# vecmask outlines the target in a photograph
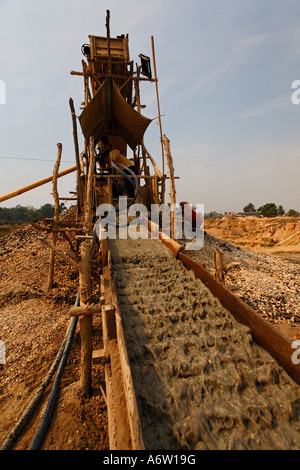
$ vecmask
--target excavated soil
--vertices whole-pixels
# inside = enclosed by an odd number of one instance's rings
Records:
[[[253,341],[248,328],[237,323],[205,286],[189,272],[173,257],[159,240],[120,240],[110,242],[112,252],[113,274],[119,300],[127,346],[146,448],[155,449],[300,449],[300,389],[270,355]]]
[[[271,218],[247,216],[248,217],[236,217],[232,215],[226,215],[219,219],[205,219],[205,229],[211,234],[223,240],[253,249],[258,250],[265,249],[271,251],[280,251],[279,248],[283,246],[287,248],[292,252],[300,253],[300,221],[299,217],[294,218],[284,216]],[[289,246],[290,242],[293,245]]]

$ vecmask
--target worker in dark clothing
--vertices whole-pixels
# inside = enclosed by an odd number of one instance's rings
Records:
[[[105,134],[104,136],[102,136],[98,144],[98,146],[100,150],[96,157],[96,162],[100,165],[101,169],[107,169],[110,165],[110,161],[109,154],[113,149],[112,145],[109,142],[108,138]]]

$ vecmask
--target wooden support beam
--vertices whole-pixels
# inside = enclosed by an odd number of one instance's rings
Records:
[[[84,222],[85,227],[86,235],[90,235],[92,224],[92,213],[93,191],[93,180],[95,165],[95,154],[94,141],[94,137],[92,136],[89,143],[89,165],[87,185],[86,193],[85,210],[85,224]]]
[[[69,103],[72,118],[73,132],[73,136],[75,153],[75,157],[77,173],[77,202],[78,214],[80,215],[82,207],[83,200],[82,195],[82,191],[80,175],[81,174],[79,149],[78,140],[77,126],[75,110],[74,103],[72,98],[70,98]]]
[[[164,143],[166,152],[167,162],[169,170],[170,186],[170,198],[171,206],[175,207],[176,201],[176,191],[175,187],[174,170],[173,161],[170,149],[170,142],[168,138],[164,134]],[[171,238],[174,238],[174,211],[172,210],[170,215],[171,217]]]
[[[57,187],[57,181],[62,151],[62,144],[58,142],[57,146],[58,148],[58,152],[53,174],[52,187],[53,194],[55,206],[53,221],[53,228],[56,229],[58,228],[59,216],[59,197]],[[52,289],[53,287],[54,266],[55,260],[55,250],[51,249],[50,254],[49,268],[48,283],[48,289]],[[58,233],[56,230],[52,234],[52,243],[54,247],[56,246]]]
[[[160,104],[158,86],[158,82],[156,64],[155,52],[154,39],[152,35],[151,37],[152,48],[152,52],[154,71],[155,76],[156,92],[157,98],[158,116],[160,131],[161,148],[162,152],[162,172],[164,176],[164,164],[165,166],[164,159],[164,155],[163,136],[161,119]],[[163,199],[162,202],[164,202]]]
[[[142,145],[143,149],[147,156],[150,160],[153,166],[155,172],[157,176],[161,179],[162,177],[162,175],[156,164],[156,163],[153,158],[148,151],[144,145]]]
[[[38,237],[39,240],[46,245],[51,249],[55,251],[55,253],[61,257],[66,261],[70,263],[71,265],[77,269],[79,268],[79,263],[74,260],[67,255],[61,250],[57,248],[50,242],[46,239],[42,237]]]
[[[70,74],[76,76],[84,76],[84,73],[83,72],[75,71],[71,71]]]
[[[106,22],[107,34],[108,60],[108,71],[109,77],[112,73],[112,60],[110,46],[110,12],[111,11],[107,10]]]
[[[92,349],[92,315],[82,315],[79,319],[80,326],[81,346],[80,380],[80,388],[83,396],[88,396],[90,392],[91,386]],[[80,303],[85,309],[88,304],[91,293],[90,264],[90,259],[91,245],[90,241],[84,241],[81,246],[81,257],[79,275]]]
[[[90,392],[91,386],[92,351],[92,315],[81,315],[79,319],[80,324],[81,346],[80,382],[81,391],[84,396],[88,396]],[[92,241],[86,240],[81,244],[81,257],[79,273],[79,280],[80,298],[81,306],[85,308],[89,305],[91,293],[91,285],[90,266],[92,249],[91,242]],[[85,236],[91,236],[92,220],[93,187],[92,187],[95,164],[95,160],[94,137],[91,137],[89,144],[89,166],[87,184],[85,206],[84,222]]]
[[[235,262],[229,263],[225,266],[223,253],[218,249],[216,249],[214,253],[215,272],[215,276],[217,280],[221,283],[225,285],[225,278],[228,271],[235,267],[239,266],[239,263]]]

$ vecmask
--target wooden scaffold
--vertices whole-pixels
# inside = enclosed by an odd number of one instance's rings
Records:
[[[100,244],[100,251],[102,255],[102,269],[107,261],[107,246],[105,240],[99,240],[94,233],[94,219],[97,207],[104,203],[114,204],[114,181],[120,178],[120,174],[111,173],[105,166],[99,166],[96,159],[102,136],[106,135],[112,148],[117,150],[128,159],[127,147],[133,151],[132,161],[137,170],[136,175],[139,185],[139,200],[150,209],[152,203],[161,204],[165,202],[165,188],[166,180],[170,180],[170,201],[173,206],[176,202],[175,178],[169,140],[163,133],[162,128],[155,54],[153,36],[151,40],[154,78],[152,78],[150,58],[140,54],[141,64],[134,72],[133,62],[129,59],[128,35],[112,38],[110,32],[110,14],[107,10],[106,25],[107,37],[89,36],[90,42],[81,48],[86,60],[82,60],[82,71],[70,74],[83,77],[84,95],[80,116],[76,115],[73,99],[69,100],[73,131],[75,159],[76,164],[71,171],[76,171],[77,185],[75,198],[77,210],[75,219],[66,223],[59,218],[60,200],[57,183],[62,152],[62,144],[58,144],[58,153],[52,179],[52,191],[55,207],[54,217],[43,224],[34,224],[35,228],[49,234],[39,239],[50,248],[48,288],[52,289],[55,285],[55,256],[61,257],[78,271],[79,281],[80,305],[70,309],[70,316],[79,316],[81,344],[80,387],[83,395],[88,395],[91,389],[92,349],[92,317],[102,311],[102,302],[92,304],[91,265],[95,242]],[[151,121],[140,114],[144,107],[141,103],[140,92],[140,81],[155,82],[162,155],[162,170],[157,164],[144,144],[144,133]],[[70,249],[65,252],[58,247],[58,238],[60,234],[67,240]],[[84,139],[83,150],[80,154],[78,136],[77,121],[79,121]],[[169,176],[165,176],[165,156],[168,164]],[[174,236],[174,220],[171,219],[171,236]],[[74,235],[76,242],[71,242],[70,234]],[[151,174],[149,162],[154,170]]]

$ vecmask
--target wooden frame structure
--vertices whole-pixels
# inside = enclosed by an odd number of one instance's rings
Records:
[[[106,25],[107,33],[106,37],[89,35],[89,44],[82,45],[82,51],[87,60],[82,60],[82,72],[71,71],[72,75],[82,76],[84,80],[84,92],[83,111],[87,109],[107,79],[112,79],[125,102],[140,115],[141,111],[145,106],[141,105],[140,90],[140,81],[146,81],[155,83],[156,91],[162,155],[162,167],[160,171],[154,159],[146,148],[142,137],[133,150],[133,156],[128,156],[128,143],[118,128],[112,125],[105,134],[109,140],[109,144],[127,158],[131,159],[137,170],[137,174],[142,201],[138,199],[137,202],[143,202],[150,211],[151,204],[165,203],[166,180],[170,179],[171,203],[175,202],[175,179],[169,140],[163,135],[161,121],[154,43],[153,37],[151,37],[153,67],[154,67],[154,79],[151,72],[150,57],[140,55],[142,64],[134,66],[134,61],[130,60],[128,35],[122,35],[112,39],[110,32],[110,12],[107,10]],[[113,204],[113,185],[119,174],[112,175],[100,168],[93,176],[94,200],[96,205],[104,203]],[[85,139],[84,150],[80,158],[81,164],[76,158],[78,170],[78,205],[79,213],[82,212],[82,208],[87,170],[90,158],[88,153],[89,141],[89,134]],[[73,118],[74,140],[76,154],[78,154],[78,141],[75,117],[74,105],[70,103],[71,111]],[[168,160],[169,176],[165,175],[165,153]],[[99,136],[94,135],[95,139],[95,147],[97,147]]]

